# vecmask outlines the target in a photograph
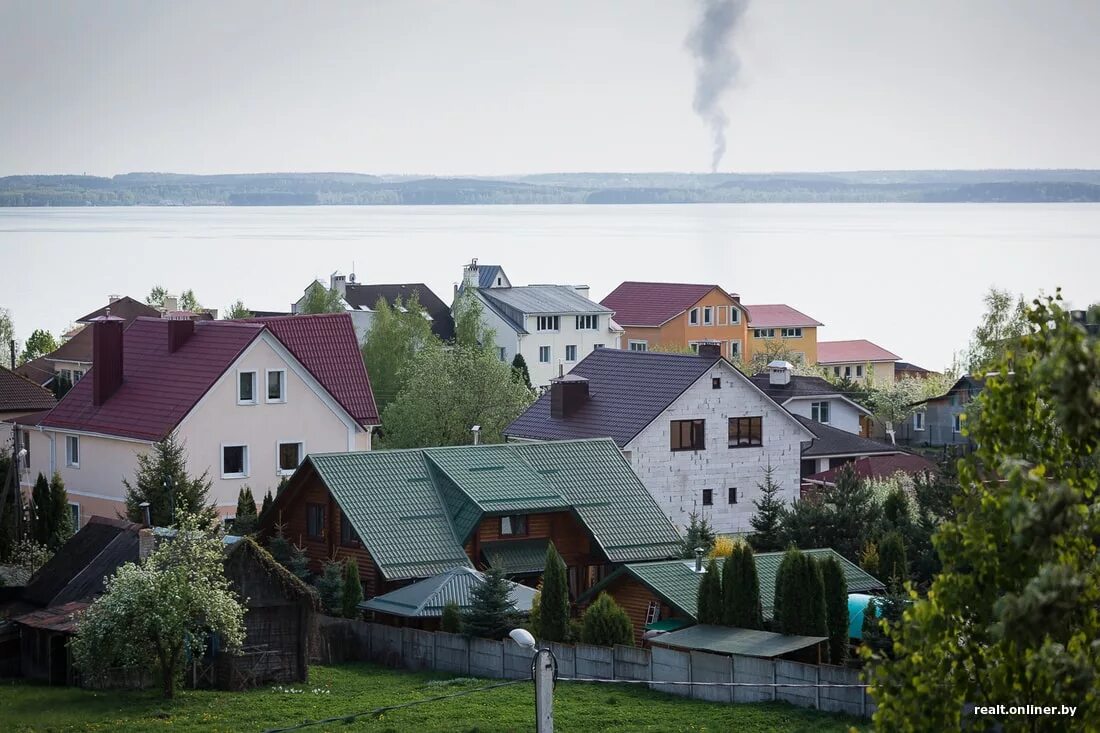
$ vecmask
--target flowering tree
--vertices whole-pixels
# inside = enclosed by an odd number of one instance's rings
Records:
[[[237,652],[244,638],[244,606],[231,589],[224,571],[224,551],[220,534],[209,524],[192,514],[181,517],[176,535],[156,549],[142,563],[125,563],[107,582],[107,591],[89,607],[80,621],[71,648],[76,665],[91,679],[102,678],[112,667],[156,665],[162,679],[164,698],[173,698],[175,680],[185,655],[202,656],[210,635],[215,633],[228,653]]]

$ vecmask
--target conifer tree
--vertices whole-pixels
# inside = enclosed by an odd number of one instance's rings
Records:
[[[700,624],[721,624],[723,620],[723,612],[722,583],[719,576],[720,571],[716,560],[712,558],[708,563],[704,574],[700,581],[698,590],[697,613],[697,619]]]
[[[849,645],[849,620],[847,583],[841,565],[835,557],[830,555],[819,562],[825,596],[826,618],[829,640],[829,661],[833,664],[843,664],[847,656]]]
[[[344,585],[343,570],[343,563],[336,561],[325,562],[322,574],[317,578],[315,582],[321,601],[326,613],[333,616],[341,616],[343,612],[343,589]]]
[[[289,545],[289,559],[286,565],[292,573],[305,582],[309,580],[311,573],[309,566],[309,558],[304,548],[297,545]]]
[[[270,509],[273,503],[273,498],[271,490],[269,488],[264,497],[261,508],[258,515],[258,519],[264,517]]]
[[[42,545],[48,545],[52,524],[51,516],[53,507],[48,480],[43,474],[39,472],[32,491],[32,510],[33,516],[31,526],[31,536],[34,541]]]
[[[634,634],[633,625],[628,615],[608,593],[602,591],[597,598],[588,608],[584,614],[582,624],[581,640],[587,644],[604,646],[625,645],[634,646]]]
[[[59,473],[55,472],[50,483],[50,502],[51,506],[49,535],[47,544],[50,549],[55,551],[68,541],[74,532],[72,514],[68,501],[64,483]]]
[[[494,563],[484,571],[484,580],[471,590],[471,605],[463,619],[463,631],[471,636],[501,640],[517,625],[514,609],[514,601],[511,595],[511,588],[498,564]]]
[[[723,597],[723,623],[728,626],[749,629],[763,629],[763,623],[759,584],[754,555],[751,548],[746,545],[739,543],[725,562],[722,575]]]
[[[525,359],[521,353],[517,352],[512,362],[513,376],[516,381],[526,386],[528,390],[533,390],[528,367]]]
[[[184,445],[179,442],[175,434],[170,434],[166,439],[154,445],[151,452],[137,455],[138,467],[134,483],[124,478],[123,483],[126,489],[126,512],[129,519],[135,522],[144,522],[144,512],[140,504],[148,501],[153,526],[169,526],[175,523],[174,518],[186,514],[198,514],[203,521],[212,521],[217,514],[209,499],[211,484],[205,471],[200,477],[191,477],[186,470],[187,457]]]
[[[716,539],[716,535],[706,516],[702,517],[693,511],[689,516],[689,523],[682,542],[682,557],[687,558],[694,558],[697,549],[702,548],[704,554],[708,554],[712,549]]]
[[[291,545],[284,533],[284,525],[280,524],[275,524],[275,532],[268,541],[267,549],[274,558],[285,567],[290,569],[291,557]]]
[[[785,512],[785,505],[780,494],[781,488],[774,478],[774,467],[769,463],[764,472],[764,482],[758,485],[761,495],[753,503],[756,510],[750,521],[753,530],[748,539],[754,549],[761,552],[781,550],[784,546],[783,533],[783,519]]]
[[[569,630],[569,603],[567,569],[564,562],[553,543],[548,543],[539,608],[539,638],[546,641],[563,642],[567,641]]]
[[[908,578],[908,565],[904,540],[899,532],[893,531],[883,536],[878,546],[879,561],[878,566],[879,578],[888,585],[896,581],[901,586]]]
[[[824,587],[820,570],[812,557],[792,548],[785,553],[776,577],[775,604],[775,622],[779,633],[810,636],[827,636],[827,629],[824,596]]]
[[[442,611],[441,620],[441,630],[448,633],[459,633],[461,630],[461,611],[458,605],[455,601],[451,600],[446,603]]]
[[[232,529],[234,535],[243,536],[253,533],[256,528],[258,518],[256,504],[250,487],[246,485],[239,490],[237,507]]]
[[[344,580],[342,597],[343,615],[347,618],[358,618],[361,614],[358,604],[363,600],[363,591],[356,559],[352,557],[346,561],[344,568]]]

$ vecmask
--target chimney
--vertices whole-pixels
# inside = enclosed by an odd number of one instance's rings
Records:
[[[564,419],[573,415],[585,404],[589,397],[589,379],[579,376],[571,374],[552,379],[550,388],[551,394],[551,417],[557,419]]]
[[[346,276],[334,272],[330,277],[330,289],[335,290],[339,293],[341,297],[346,297],[346,292],[347,280]]]
[[[590,295],[590,287],[587,285],[578,285],[574,287],[575,291],[584,298],[588,299]]]
[[[704,552],[704,548],[700,547],[696,547],[694,551],[695,559],[695,572],[699,573],[703,572],[703,565],[702,560]]]
[[[155,546],[155,539],[153,530],[147,526],[138,531],[139,544],[138,551],[139,561],[144,561],[152,552]]]
[[[121,299],[121,296],[116,294],[112,294],[108,296],[109,298],[109,304],[112,304],[116,302]]]
[[[768,363],[769,379],[770,385],[777,386],[784,386],[790,383],[793,366],[790,362],[782,360],[777,360]]]
[[[92,319],[93,337],[93,405],[102,406],[123,383],[123,319],[110,316],[108,308],[107,315]]]
[[[741,300],[741,296],[737,293],[731,292],[727,294],[736,303],[740,304]]]
[[[185,344],[189,338],[193,335],[195,326],[193,319],[172,319],[167,321],[168,333],[168,349],[169,353],[173,353]]]
[[[478,267],[477,258],[472,258],[469,264],[465,265],[463,269],[463,280],[464,286],[477,287],[479,282],[478,275]]]
[[[168,312],[179,310],[179,306],[178,297],[169,295],[163,299],[163,311]]]
[[[716,359],[721,358],[721,344],[718,342],[706,342],[698,345],[698,355],[704,357]]]

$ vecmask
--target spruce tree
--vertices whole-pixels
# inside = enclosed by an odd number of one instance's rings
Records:
[[[31,538],[39,544],[44,545],[48,544],[52,526],[52,513],[53,507],[48,480],[43,474],[39,472],[32,491],[32,509]]]
[[[722,585],[719,568],[716,560],[712,558],[708,563],[706,570],[699,582],[697,608],[697,619],[700,624],[721,624],[723,620],[723,610]]]
[[[275,532],[268,541],[267,549],[274,558],[285,567],[290,569],[291,557],[291,545],[284,533],[284,525],[276,524],[275,528]]]
[[[728,626],[749,629],[763,629],[762,608],[757,570],[752,549],[746,545],[739,543],[726,561],[723,571],[723,623]]]
[[[784,546],[783,531],[783,520],[786,508],[781,496],[781,488],[774,478],[774,467],[769,463],[764,472],[764,482],[758,485],[760,497],[754,500],[755,514],[749,519],[753,530],[748,539],[754,549],[761,552],[782,550]]]
[[[289,558],[285,566],[295,575],[304,582],[308,582],[312,573],[309,567],[309,558],[304,548],[297,545],[289,545]]]
[[[847,656],[849,645],[849,618],[847,585],[843,570],[838,560],[830,555],[819,562],[825,596],[826,619],[829,639],[829,661],[833,664],[843,664]]]
[[[878,546],[879,560],[879,578],[888,585],[895,582],[902,586],[908,578],[908,564],[904,540],[899,532],[892,531],[883,536]]]
[[[823,580],[817,564],[812,557],[793,548],[785,553],[776,578],[775,605],[774,615],[777,629],[780,633],[811,636],[827,636]]]
[[[359,571],[356,559],[352,557],[346,561],[344,568],[344,580],[342,597],[343,615],[347,618],[358,618],[361,614],[358,604],[363,600],[363,591],[359,575]]]
[[[463,631],[470,636],[501,640],[518,624],[513,610],[514,602],[511,596],[511,588],[500,567],[495,562],[484,571],[484,580],[471,590],[471,604],[463,619]]]
[[[343,570],[343,563],[336,561],[325,562],[322,574],[316,579],[315,584],[323,606],[326,613],[333,616],[341,616],[343,612],[343,589],[344,585]]]
[[[461,611],[458,605],[455,601],[451,600],[446,603],[442,611],[440,627],[442,631],[449,633],[459,633],[461,630]]]
[[[633,625],[628,615],[608,593],[602,591],[597,598],[587,609],[582,620],[581,640],[587,644],[603,646],[625,645],[634,646],[634,632]]]
[[[522,354],[517,352],[512,362],[513,376],[516,381],[526,386],[528,390],[533,390],[532,384],[530,379],[529,370],[525,359]]]
[[[682,541],[682,558],[694,558],[697,549],[702,548],[704,555],[710,552],[716,540],[716,534],[706,517],[702,517],[693,511],[689,516],[689,523]]]
[[[171,434],[166,438],[153,446],[152,452],[137,455],[138,467],[134,484],[124,477],[123,484],[126,489],[126,512],[129,519],[135,522],[144,522],[144,512],[140,504],[148,501],[153,526],[169,526],[175,523],[175,517],[195,513],[208,522],[214,520],[216,512],[209,499],[211,483],[205,472],[200,477],[190,477],[186,470],[187,457],[184,445],[177,440],[175,434]]]
[[[549,543],[546,555],[539,610],[539,638],[546,641],[566,642],[569,634],[569,603],[567,569],[564,562],[553,543]]]
[[[234,534],[240,536],[247,536],[255,531],[258,519],[256,504],[250,487],[246,485],[239,490],[237,507],[232,529]]]
[[[258,515],[258,519],[264,517],[270,509],[273,503],[273,498],[271,490],[269,489],[264,496],[261,508]]]
[[[51,506],[50,517],[51,523],[47,545],[51,550],[55,551],[67,542],[74,532],[72,514],[68,501],[64,483],[59,473],[55,472],[50,483],[50,502]]]

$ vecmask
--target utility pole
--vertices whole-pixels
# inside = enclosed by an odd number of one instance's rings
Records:
[[[555,665],[552,654],[548,648],[541,648],[536,653],[534,670],[536,701],[536,733],[553,733],[554,728],[553,715],[553,694]]]

